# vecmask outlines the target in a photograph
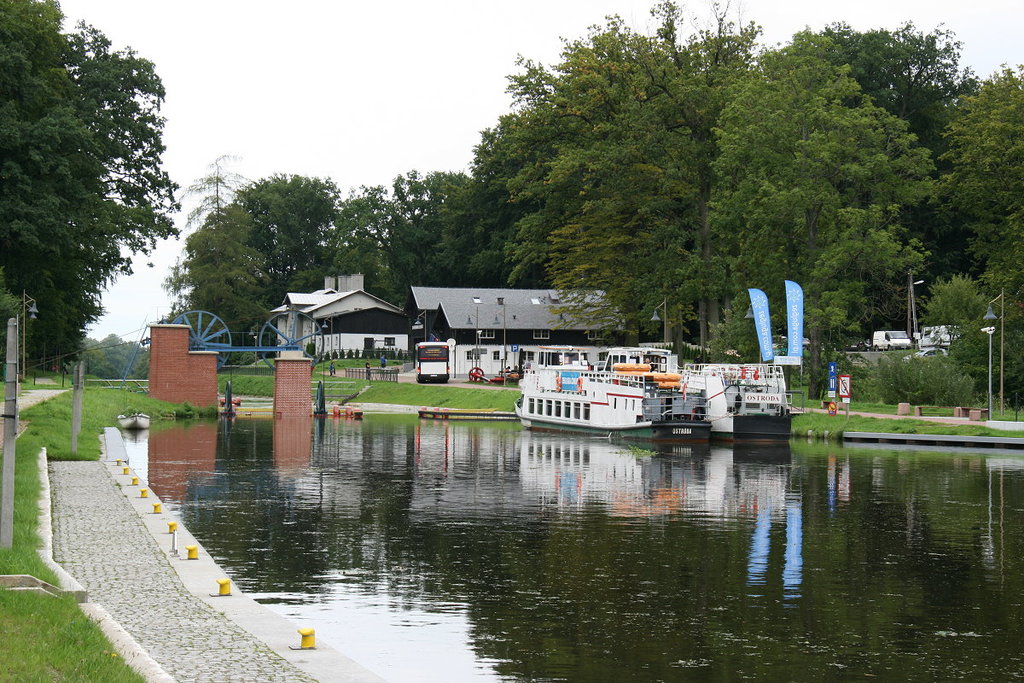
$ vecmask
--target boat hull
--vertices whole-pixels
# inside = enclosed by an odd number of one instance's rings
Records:
[[[148,415],[142,414],[133,414],[131,415],[119,415],[117,419],[121,428],[128,430],[139,430],[148,429],[150,425],[150,419]]]
[[[787,441],[791,438],[791,415],[732,415],[730,429],[712,430],[711,439],[721,440],[772,443]]]
[[[642,424],[626,428],[612,429],[587,424],[546,421],[533,418],[520,420],[524,427],[533,431],[591,434],[618,440],[675,443],[708,443],[711,433],[710,424],[700,421],[681,421],[652,424]]]

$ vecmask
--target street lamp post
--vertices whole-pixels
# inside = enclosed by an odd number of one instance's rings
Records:
[[[923,284],[924,280],[913,280],[912,274],[908,272],[908,280],[909,284],[908,293],[908,335],[919,344],[919,333],[917,316],[915,286]]]
[[[22,325],[21,326],[21,359],[20,370],[18,373],[19,380],[23,380],[27,372],[27,354],[26,350],[27,322],[28,319],[36,319],[38,311],[35,300],[27,295],[23,289]]]
[[[502,342],[502,360],[501,367],[502,371],[508,366],[507,359],[507,313],[503,297],[498,297],[497,302],[502,311],[502,329],[503,333]]]
[[[1004,296],[1005,290],[1001,290],[1000,294],[989,302],[989,309],[986,319],[991,319],[987,317],[990,313],[995,318],[991,306],[996,300],[1000,301],[1000,313],[998,317],[1000,321],[1000,363],[999,402],[1001,412],[1005,410],[1004,397],[1004,342],[1005,336],[1004,332],[1005,310],[1005,303]]]
[[[995,330],[995,326],[987,326],[981,330],[988,334],[988,419],[993,419],[992,408],[993,400],[992,377],[992,336]],[[990,306],[983,319],[988,320],[993,320],[997,317],[993,312]]]
[[[670,341],[669,338],[667,315],[667,299],[665,299],[661,305],[655,308],[650,320],[654,322],[662,321],[663,325],[663,342],[667,343]],[[662,308],[664,312],[664,319],[658,315],[658,308]]]

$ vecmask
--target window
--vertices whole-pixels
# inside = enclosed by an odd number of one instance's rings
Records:
[[[598,341],[602,338],[602,334],[600,330],[588,330],[586,334],[588,341]]]
[[[578,420],[581,414],[581,403],[573,403],[573,417]]]
[[[500,350],[496,350],[492,352],[492,359],[496,361],[500,361],[501,359],[501,352]]]
[[[555,417],[561,417],[562,411],[561,412],[562,402],[560,401],[555,401]]]
[[[528,401],[528,413],[532,414],[535,410],[535,399],[531,397]]]
[[[583,419],[589,422],[590,418],[590,403],[583,403]]]
[[[533,339],[538,340],[546,340],[550,339],[550,330],[544,329],[534,329],[533,332]]]
[[[545,400],[545,413],[548,417],[552,415],[552,401],[550,400]]]
[[[364,340],[364,347],[363,345],[364,350],[375,349],[375,342],[373,337],[365,337]]]
[[[394,337],[385,337],[384,340],[384,345],[387,347],[394,347],[395,345],[396,338]]]
[[[481,329],[480,332],[480,339],[494,339],[496,330],[492,329]]]

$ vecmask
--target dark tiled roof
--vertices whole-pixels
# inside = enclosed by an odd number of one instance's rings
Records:
[[[570,303],[564,300],[556,290],[544,289],[442,288],[438,287],[411,287],[413,302],[417,310],[432,310],[441,307],[452,329],[559,329],[582,330],[591,329],[593,324],[575,320],[571,313],[560,311]],[[499,297],[503,299],[504,305],[497,304]]]

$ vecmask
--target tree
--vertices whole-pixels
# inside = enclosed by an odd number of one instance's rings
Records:
[[[240,188],[236,194],[236,204],[249,215],[250,229],[247,245],[260,254],[265,280],[258,303],[267,308],[278,305],[288,291],[308,291],[321,285],[328,261],[325,249],[328,235],[337,217],[339,194],[333,181],[294,175],[276,175]]]
[[[12,292],[27,291],[38,303],[42,323],[29,332],[30,347],[73,348],[82,340],[84,327],[102,314],[100,299],[105,286],[119,274],[130,273],[132,253],[150,253],[158,240],[177,233],[168,214],[177,207],[173,198],[174,185],[160,168],[163,120],[158,113],[165,93],[152,64],[128,50],[112,51],[110,43],[99,31],[83,25],[73,34],[60,33],[61,14],[55,1],[0,0],[0,157],[3,161],[0,189],[0,262]]]
[[[967,276],[958,275],[945,279],[940,279],[931,286],[929,296],[923,300],[921,322],[924,326],[948,326],[956,337],[963,330],[980,325],[981,320],[986,311],[987,298],[980,292],[977,281]]]
[[[958,98],[977,92],[978,82],[971,70],[960,66],[961,44],[951,31],[937,29],[925,34],[909,22],[895,30],[882,29],[858,32],[841,23],[830,25],[822,34],[830,40],[824,57],[837,66],[849,65],[851,75],[875,104],[907,122],[909,132],[938,159],[946,150],[944,131],[957,115]],[[922,274],[930,281],[959,272],[974,272],[976,267],[969,250],[962,248],[971,233],[959,213],[948,211],[937,202],[922,202],[908,212],[906,222],[911,233],[922,242],[927,257]],[[936,179],[949,168],[940,163],[931,176]]]
[[[948,197],[953,207],[967,216],[973,237],[971,247],[984,265],[983,281],[992,289],[1016,293],[1024,291],[1024,272],[1020,265],[1024,259],[1024,125],[1024,67],[1015,70],[1005,69],[983,83],[977,95],[963,98],[962,115],[949,126],[947,136],[950,148],[944,158],[953,168],[943,180],[944,196]]]
[[[330,249],[335,267],[367,273],[367,288],[385,300],[403,301],[410,285],[448,285],[473,252],[446,255],[444,245],[450,219],[447,207],[450,196],[464,188],[469,178],[463,174],[435,172],[424,175],[412,171],[395,178],[390,191],[381,186],[365,187],[345,200],[340,207],[336,228],[330,236]]]
[[[202,225],[185,239],[183,258],[173,267],[164,287],[176,296],[175,307],[177,311],[204,310],[214,313],[224,320],[231,331],[248,330],[266,318],[268,308],[260,303],[265,287],[261,255],[247,244],[250,233],[249,215],[236,205],[228,205],[207,214]]]
[[[604,292],[603,304],[591,315],[599,327],[626,327],[635,334],[651,310],[665,302],[677,331],[692,300],[700,300],[701,340],[707,339],[707,323],[716,321],[724,274],[710,237],[709,201],[712,182],[711,162],[718,152],[712,131],[725,100],[726,85],[747,70],[757,30],[750,28],[738,32],[721,16],[714,31],[699,32],[681,46],[678,42],[679,11],[669,2],[655,9],[663,24],[654,38],[637,34],[612,17],[604,29],[595,29],[587,39],[570,43],[554,72],[524,61],[524,72],[511,79],[519,110],[502,121],[524,155],[537,160],[524,165],[509,185],[515,199],[534,202],[535,210],[519,219],[515,254],[521,267],[544,262],[550,282],[580,304],[596,289]],[[629,277],[623,277],[623,263],[637,265]]]
[[[785,278],[803,284],[808,334],[810,339],[811,395],[817,397],[821,384],[821,358],[826,346],[834,348],[874,305],[883,308],[919,256],[899,226],[900,207],[919,201],[930,189],[926,176],[931,167],[926,150],[916,147],[903,122],[870,103],[845,69],[835,67],[822,57],[828,40],[803,32],[795,36],[791,45],[763,57],[760,76],[742,83],[720,120],[719,141],[722,153],[715,166],[722,180],[716,199],[718,238],[733,249],[733,277],[738,291],[752,285],[780,295]]]

